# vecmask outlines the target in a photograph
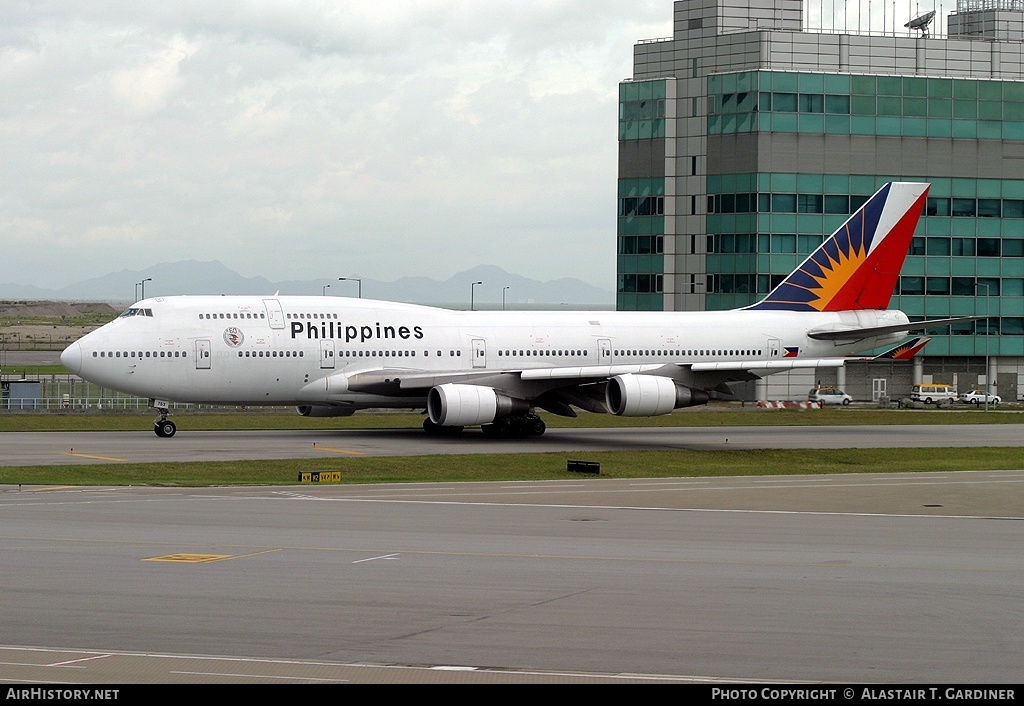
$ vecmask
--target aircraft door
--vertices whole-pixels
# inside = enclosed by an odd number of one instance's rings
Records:
[[[612,361],[611,343],[610,339],[599,339],[598,341],[599,355],[598,364],[603,365],[610,365]]]
[[[781,357],[781,343],[779,339],[768,339],[767,344],[767,359],[776,359]]]
[[[473,339],[472,342],[473,368],[486,368],[486,342],[482,339]]]
[[[271,329],[282,329],[285,327],[283,311],[279,300],[275,299],[263,299]]]
[[[211,344],[210,340],[204,339],[199,339],[195,341],[195,351],[196,369],[211,369]]]
[[[320,341],[321,353],[321,369],[331,369],[335,368],[335,349],[334,340],[330,339],[325,339]]]

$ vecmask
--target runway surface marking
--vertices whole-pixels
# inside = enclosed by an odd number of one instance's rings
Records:
[[[179,553],[153,557],[143,558],[142,561],[180,563],[210,563],[235,559],[246,558],[282,551],[279,547],[245,554],[232,555]]]
[[[305,683],[350,683],[351,680],[340,678],[316,678],[304,676],[266,675],[261,674],[259,675],[243,673],[192,671],[184,671],[170,670],[168,673],[189,676],[219,677],[234,678],[257,679],[279,681],[299,681]]]
[[[76,659],[59,662],[50,663],[43,666],[54,667],[65,667],[99,659],[103,659],[115,656],[110,653],[105,653]]]
[[[345,449],[331,448],[333,447],[318,446],[315,441],[312,446],[315,450],[352,455],[365,455],[364,452],[354,451]]]
[[[95,460],[116,461],[122,462],[127,461],[127,459],[114,457],[109,457],[77,453],[72,451],[65,452],[59,452],[63,455],[81,458],[86,458]]]
[[[356,560],[352,562],[354,564],[380,560],[389,560],[397,558],[399,555],[399,553],[393,553],[380,556],[370,557],[369,558]]]
[[[348,678],[311,676],[307,674],[300,677],[284,673],[285,670],[319,668],[327,671],[341,669],[359,669],[414,673],[458,671],[476,674],[485,677],[489,675],[514,679],[523,677],[560,678],[617,682],[623,681],[709,683],[747,681],[742,679],[708,676],[630,673],[609,673],[560,670],[500,669],[460,665],[422,664],[415,665],[360,662],[334,662],[315,660],[295,660],[247,657],[139,652],[116,652],[0,645],[0,652],[10,652],[36,654],[89,655],[89,657],[69,662],[79,662],[102,658],[117,657],[151,660],[176,660],[210,664],[229,664],[257,669],[278,668],[282,673],[243,672],[186,670],[167,670],[168,674],[261,680],[301,680],[317,682],[351,682]],[[4,665],[63,668],[60,662],[50,664],[0,661]],[[758,679],[756,683],[794,683],[790,680]],[[67,684],[66,677],[55,683]],[[84,669],[84,664],[71,668]],[[143,667],[141,671],[152,671]]]

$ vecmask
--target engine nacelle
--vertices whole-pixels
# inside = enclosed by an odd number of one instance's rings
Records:
[[[677,408],[706,404],[711,396],[705,391],[682,386],[670,378],[648,375],[624,374],[612,378],[608,382],[606,392],[607,407],[613,414],[621,416],[654,416],[668,414]]]
[[[306,417],[336,417],[351,416],[355,411],[354,407],[345,407],[333,405],[300,405],[295,408],[297,413],[301,416]]]
[[[433,387],[427,394],[427,411],[431,422],[443,426],[468,426],[491,423],[496,419],[529,412],[529,403],[524,400],[513,399],[489,387],[448,383]]]

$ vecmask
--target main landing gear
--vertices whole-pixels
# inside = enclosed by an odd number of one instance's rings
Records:
[[[170,413],[167,408],[157,408],[160,415],[154,422],[154,431],[157,436],[164,438],[172,437],[176,432],[176,425],[167,418]]]
[[[546,429],[545,421],[533,414],[528,414],[523,416],[502,418],[490,424],[482,425],[481,430],[487,438],[517,438],[538,437],[543,435]]]
[[[544,434],[546,427],[545,422],[533,413],[522,416],[501,418],[492,423],[481,425],[481,431],[485,437],[498,439],[538,437]],[[424,429],[430,436],[447,436],[451,437],[460,435],[465,428],[461,426],[446,426],[435,424],[427,417],[422,424]]]

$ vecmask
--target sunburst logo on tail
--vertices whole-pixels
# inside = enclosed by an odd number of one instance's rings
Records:
[[[924,348],[931,339],[930,337],[916,337],[877,356],[876,359],[910,360]]]
[[[873,196],[795,270],[763,300],[748,308],[804,311],[834,311],[885,307],[891,295],[921,211],[927,189],[925,184],[898,183],[886,185]]]

